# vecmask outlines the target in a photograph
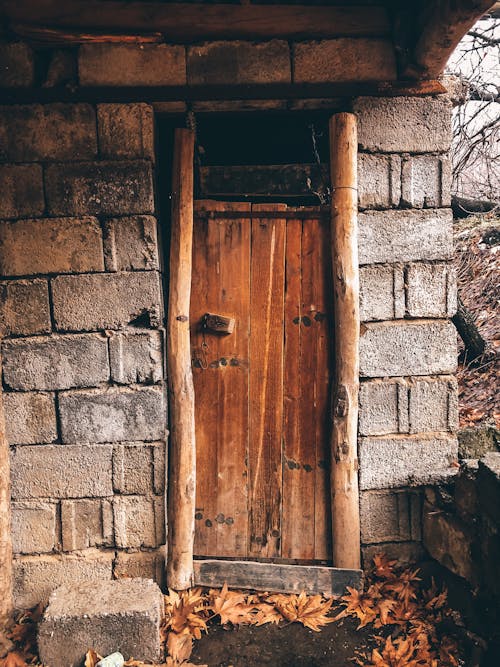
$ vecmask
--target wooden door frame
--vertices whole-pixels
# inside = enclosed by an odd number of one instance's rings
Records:
[[[195,403],[191,363],[189,317],[191,287],[194,208],[193,174],[194,133],[186,129],[175,130],[173,174],[168,316],[167,323],[167,361],[170,404],[170,449],[168,491],[167,583],[171,589],[184,590],[194,584],[221,585],[224,581],[240,586],[246,585],[240,576],[242,569],[249,576],[254,573],[254,588],[258,578],[267,577],[266,589],[273,580],[281,590],[297,590],[297,585],[314,593],[317,585],[330,594],[340,594],[346,585],[360,586],[360,524],[358,478],[357,434],[359,374],[359,274],[357,238],[357,127],[355,114],[337,113],[330,120],[330,165],[332,190],[331,211],[331,246],[333,273],[336,383],[332,389],[331,492],[333,568],[314,568],[323,572],[309,578],[310,568],[264,563],[206,560],[194,562],[196,478]]]

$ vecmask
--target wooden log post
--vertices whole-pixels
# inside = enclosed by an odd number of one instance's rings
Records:
[[[357,218],[357,128],[355,115],[348,113],[337,113],[330,119],[330,160],[332,191],[331,210],[331,243],[333,275],[335,337],[335,378],[332,393],[331,480],[331,498],[333,549],[333,563],[335,567],[353,569],[360,568],[360,524],[358,478],[357,435],[359,375],[359,340],[360,330],[359,307],[359,286]]]
[[[2,388],[0,383],[0,658],[4,656],[8,650],[13,646],[5,634],[12,621],[13,603],[13,593],[12,589],[13,579],[13,567],[12,561],[13,557],[11,533],[11,509],[10,500],[11,496],[10,479],[10,464],[9,447],[6,436],[5,421],[2,400]],[[0,378],[1,376],[1,356],[0,358]]]
[[[193,560],[196,466],[194,394],[191,360],[189,318],[191,289],[193,224],[193,179],[194,133],[186,129],[177,129],[175,133],[173,176],[168,315],[167,326],[167,358],[170,416],[170,450],[168,500],[168,543],[167,582],[170,588],[180,591],[189,588],[193,579]]]

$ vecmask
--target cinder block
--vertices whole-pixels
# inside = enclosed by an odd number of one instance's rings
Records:
[[[411,317],[451,317],[456,313],[457,303],[456,271],[453,265],[440,263],[434,264],[415,263],[408,266],[406,270],[407,314]]]
[[[153,216],[135,216],[107,220],[104,227],[105,233],[104,249],[106,266],[107,271],[150,270],[159,268],[158,254],[157,221]]]
[[[403,159],[402,168],[402,204],[415,208],[422,208],[445,207],[451,205],[451,188],[450,163],[447,157],[431,155],[421,155],[419,156],[410,156]]]
[[[475,538],[472,530],[456,516],[425,503],[423,513],[423,527],[424,545],[431,556],[453,573],[464,578],[474,586],[477,582],[478,575],[473,559],[472,551]]]
[[[415,379],[411,381],[410,388],[409,415],[410,433],[430,431],[456,431],[458,427],[458,394],[456,378],[451,377],[439,379]]]
[[[393,80],[397,77],[394,47],[390,39],[368,38],[339,38],[330,40],[301,42],[293,44],[294,83],[326,83],[334,81],[354,81]]]
[[[153,472],[153,455],[151,447],[143,443],[136,443],[138,444],[115,445],[113,455],[113,484],[115,492],[123,494],[135,494],[144,495],[152,492]]]
[[[361,383],[359,394],[359,425],[358,429],[359,435],[382,435],[392,433],[408,433],[408,400],[409,390],[406,382],[402,381],[388,382],[374,381]]]
[[[362,547],[362,559],[364,568],[368,568],[372,566],[374,556],[381,553],[385,554],[388,558],[397,560],[399,564],[409,564],[414,565],[415,563],[424,561],[428,556],[423,546],[421,540],[417,542],[394,542],[384,543]]]
[[[456,438],[446,435],[436,435],[402,436],[395,435],[391,436],[369,437],[360,439],[360,486],[362,490],[433,484],[448,479],[456,473],[457,449],[457,443]]]
[[[11,455],[12,496],[14,500],[40,498],[78,498],[107,497],[113,495],[112,478],[112,445],[34,445],[14,448]]]
[[[97,106],[98,129],[100,156],[105,159],[138,158],[144,158],[154,160],[154,120],[153,109],[151,105],[141,103],[139,104],[101,104]]]
[[[2,195],[0,199],[0,218],[19,218],[42,215],[45,207],[42,175],[42,168],[39,164],[23,165],[18,164],[14,165],[5,164],[0,166],[0,191]]]
[[[54,549],[56,542],[56,503],[47,503],[13,502],[12,507],[12,532],[13,550],[15,554],[30,554],[50,552]]]
[[[55,324],[57,329],[67,331],[106,329],[116,329],[127,325],[160,326],[162,322],[162,300],[159,275],[157,272],[133,272],[116,274],[99,274],[76,276],[58,276],[51,281]]]
[[[209,42],[202,44],[188,47],[187,56],[187,77],[189,85],[246,84],[291,83],[291,68],[289,48],[287,41],[273,40],[259,43],[239,41],[229,41]]]
[[[47,280],[29,280],[8,281],[0,283],[0,331],[2,336],[48,333],[51,328]]]
[[[96,121],[94,108],[88,104],[56,104],[41,105],[37,104],[18,106],[0,107],[0,155],[6,160],[21,162],[90,159],[95,158],[97,153]]]
[[[34,63],[33,52],[30,46],[24,42],[0,42],[0,87],[28,87],[33,85],[34,81]]]
[[[368,544],[388,542],[416,541],[421,539],[422,501],[420,491],[403,490],[377,491],[365,491],[361,493],[360,500],[361,532],[362,543]]]
[[[158,386],[136,389],[110,389],[104,392],[98,390],[65,392],[59,396],[59,404],[62,438],[64,443],[89,442],[153,441],[165,438],[166,413],[163,389]]]
[[[150,161],[133,161],[57,163],[47,166],[45,173],[45,184],[48,210],[51,215],[120,215],[150,213],[154,211],[152,175],[152,166]]]
[[[99,581],[101,586],[104,580],[111,580],[114,555],[114,552],[103,552],[92,549],[79,554],[63,555],[27,556],[14,560],[14,604],[16,608],[23,609],[32,607],[41,602],[45,603],[54,589],[66,583],[72,586],[84,581]],[[93,605],[88,605],[90,610]]]
[[[154,580],[160,586],[164,589],[165,583],[165,550],[164,547],[150,551],[139,551],[133,552],[117,551],[114,566],[114,575],[115,579],[141,577]]]
[[[99,654],[107,655],[118,650],[127,659],[139,655],[148,662],[161,663],[162,651],[160,636],[160,626],[162,622],[164,601],[160,589],[154,582],[143,579],[123,580],[62,586],[52,594],[38,630],[38,644],[40,656],[44,663],[53,667],[79,667],[83,662],[88,648],[93,647]]]
[[[4,381],[10,388],[22,391],[68,389],[74,387],[93,387],[109,380],[109,373],[107,339],[103,336],[96,334],[84,334],[18,339],[4,342],[2,346],[4,360],[3,365]]]
[[[153,447],[153,482],[154,492],[157,494],[161,494],[165,492],[166,482],[166,443],[162,442]]]
[[[363,325],[360,340],[360,376],[365,377],[376,377],[454,373],[457,363],[457,334],[452,322],[441,320],[405,322],[401,321],[382,323],[370,323]]]
[[[361,149],[370,151],[424,153],[431,152],[448,151],[451,141],[451,103],[445,95],[433,98],[428,97],[361,97],[354,100],[353,109],[358,118],[358,139]]]
[[[397,155],[381,155],[361,153],[358,156],[358,202],[361,209],[385,209],[399,206],[401,197],[401,157]]]
[[[156,44],[86,44],[80,47],[78,60],[79,80],[81,86],[148,86],[181,85],[186,84],[186,66],[185,47],[178,45]]]
[[[4,392],[3,397],[5,415],[7,439],[10,445],[21,444],[49,443],[57,439],[56,415],[53,395],[44,393]]]
[[[111,501],[105,500],[85,499],[81,500],[61,500],[62,547],[66,551],[80,550],[92,547],[113,546],[113,513]]]
[[[115,536],[116,546],[123,548],[156,547],[164,543],[164,523],[165,519],[163,505],[163,498],[153,499],[142,496],[115,496],[113,501]]]
[[[396,318],[403,318],[405,314],[405,297],[404,274],[402,265],[382,266],[378,264],[360,267],[360,318],[362,322],[377,320],[386,320]]]
[[[158,331],[136,332],[119,333],[112,335],[109,341],[110,351],[111,374],[113,381],[122,384],[145,383],[156,383],[162,381],[162,334]]]
[[[433,210],[414,210],[370,211],[359,214],[359,239],[358,243],[360,264],[368,264],[388,262],[408,262],[416,260],[444,260],[453,258],[453,251],[452,214],[450,210]]]
[[[78,273],[104,270],[101,227],[97,219],[89,217],[77,218],[34,219],[0,222],[0,272],[7,276],[54,273]]]

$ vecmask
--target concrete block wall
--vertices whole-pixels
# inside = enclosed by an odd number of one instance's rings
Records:
[[[360,392],[359,431],[361,534],[366,559],[383,550],[402,559],[418,557],[422,554],[422,485],[436,483],[456,474],[457,446],[455,434],[458,422],[457,387],[453,376],[456,366],[456,332],[449,319],[456,311],[456,280],[452,264],[452,216],[450,208],[450,167],[447,154],[450,138],[450,108],[446,98],[359,98],[352,104],[359,121],[359,239],[361,332],[360,351]]]
[[[3,380],[8,439],[12,454],[12,485],[16,604],[22,607],[34,605],[60,583],[123,576],[153,576],[160,581],[163,572],[166,405],[164,382],[164,320],[157,226],[153,193],[154,156],[152,108],[148,105],[35,104],[0,108],[1,181],[3,194],[0,204],[0,274]]]

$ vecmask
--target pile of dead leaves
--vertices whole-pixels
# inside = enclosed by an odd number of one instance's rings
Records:
[[[20,613],[16,617],[15,622],[7,634],[7,638],[13,643],[13,650],[8,653],[6,657],[0,660],[0,667],[28,667],[28,665],[39,665],[39,661],[37,656],[36,637],[36,627],[43,611],[42,605],[38,605],[34,609]]]
[[[370,625],[378,632],[373,638],[379,643],[379,648],[372,651],[371,656],[360,655],[356,663],[368,667],[458,667],[461,663],[459,658],[460,652],[457,640],[446,634],[442,629],[454,627],[458,616],[448,608],[446,590],[437,591],[434,581],[428,591],[420,587],[419,570],[396,568],[397,562],[379,554],[374,559],[374,566],[369,575],[366,591],[362,592],[352,589],[342,599],[345,607],[333,620],[339,620],[347,616],[356,617],[359,621],[358,629]]]

